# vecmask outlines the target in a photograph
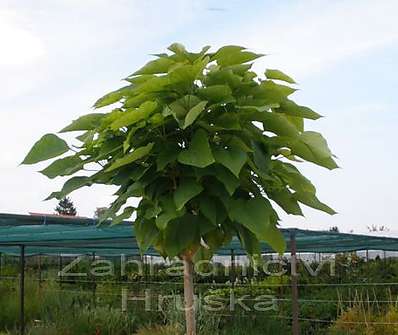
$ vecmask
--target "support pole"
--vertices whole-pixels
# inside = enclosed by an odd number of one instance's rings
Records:
[[[92,288],[93,302],[94,308],[96,305],[96,285],[97,287],[96,280],[96,276],[97,275],[93,274],[92,279]],[[92,254],[92,264],[94,263],[96,259],[96,255],[94,251]]]
[[[299,304],[298,297],[299,299],[298,284],[297,262],[296,253],[297,249],[296,240],[296,234],[293,229],[290,233],[290,237],[291,259],[291,278],[292,300],[292,335],[300,335],[299,318]]]
[[[231,255],[230,253],[231,261],[230,259],[231,275],[230,277],[232,286],[234,289],[236,277],[235,264],[235,258],[234,249],[231,249]]]
[[[25,247],[23,244],[20,248],[20,293],[19,291],[20,297],[20,334],[23,335],[25,334],[25,301],[24,303],[25,297]]]
[[[41,254],[38,254],[38,273],[39,287],[41,287],[42,283],[42,263]]]
[[[59,285],[62,289],[62,285],[63,275],[62,277],[63,271],[63,260],[62,255],[59,255],[58,260],[59,270],[58,275]]]

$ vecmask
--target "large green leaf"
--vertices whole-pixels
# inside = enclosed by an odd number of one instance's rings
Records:
[[[157,171],[160,171],[164,169],[167,165],[176,161],[181,149],[179,148],[177,144],[170,144],[172,145],[167,145],[163,146],[161,150],[157,155],[156,161],[157,167]]]
[[[60,131],[61,133],[66,132],[78,131],[89,130],[93,130],[100,126],[102,120],[106,114],[100,113],[91,113],[93,114],[88,114],[78,118],[78,119],[73,121],[70,125],[64,128]]]
[[[300,117],[308,119],[316,120],[322,117],[322,116],[311,109],[307,107],[298,105],[294,101],[287,99],[279,103],[280,107],[275,109],[278,112],[280,112],[288,115]]]
[[[26,156],[21,164],[33,164],[53,158],[63,154],[70,150],[66,142],[54,134],[46,134],[38,141],[34,144],[32,148]]]
[[[78,171],[83,167],[84,163],[80,157],[75,155],[76,156],[71,156],[59,159],[55,161],[46,168],[40,172],[47,177],[52,179],[58,176],[64,176],[72,174]]]
[[[242,168],[247,160],[247,154],[239,149],[231,148],[225,149],[227,148],[213,147],[213,153],[215,158],[217,162],[221,164],[227,168],[239,179],[239,174]]]
[[[114,130],[124,127],[131,126],[139,121],[148,119],[149,116],[154,112],[157,107],[157,103],[153,101],[146,101],[138,108],[127,111],[119,118],[114,121],[111,125],[111,128]]]
[[[280,254],[284,253],[286,249],[286,241],[281,231],[275,225],[271,225],[268,230],[266,236],[264,240],[276,251]]]
[[[300,172],[295,166],[289,163],[283,162],[277,160],[273,160],[272,164],[274,172],[292,189],[299,192],[307,192],[315,194],[316,190],[313,184],[303,175]]]
[[[293,84],[297,83],[292,79],[292,78],[281,71],[276,69],[267,69],[265,73],[265,76],[269,79],[274,79],[283,81]]]
[[[264,239],[271,224],[270,219],[272,210],[269,203],[264,199],[258,198],[254,198],[249,200],[244,200],[242,199],[233,201],[230,207],[230,214],[231,219],[241,224],[255,234],[258,238],[262,240]]]
[[[217,226],[217,205],[215,201],[211,198],[207,196],[201,196],[199,205],[201,213],[212,223]]]
[[[267,193],[270,199],[274,200],[286,213],[296,215],[303,215],[301,208],[294,196],[290,190],[286,188],[281,188],[283,189],[275,189],[267,190]]]
[[[123,98],[126,94],[132,90],[132,87],[130,85],[109,93],[105,95],[96,101],[94,105],[95,108],[99,108],[107,106],[117,102]]]
[[[62,199],[63,198],[74,191],[82,187],[87,186],[91,186],[93,182],[91,178],[86,176],[77,176],[71,178],[65,182],[60,192],[54,192],[48,197],[44,200],[49,200],[54,198],[58,199]]]
[[[295,137],[299,135],[299,133],[295,125],[290,122],[285,115],[279,113],[267,112],[247,112],[242,114],[242,118],[247,119],[253,121],[258,121],[263,123],[264,130],[272,132],[278,135],[283,136]]]
[[[137,240],[141,253],[143,253],[147,251],[151,245],[153,245],[157,239],[159,235],[159,232],[154,222],[154,220],[144,220],[140,219],[142,220],[136,220],[135,223],[134,228]]]
[[[188,127],[194,123],[194,122],[203,111],[204,110],[207,103],[207,101],[202,101],[190,109],[185,118],[185,123],[184,121],[183,129],[187,128]]]
[[[308,206],[325,212],[331,215],[337,214],[334,210],[325,204],[320,201],[319,200],[316,196],[315,194],[308,192],[297,192],[295,193],[294,194],[294,198],[298,201]]]
[[[137,148],[132,152],[128,154],[123,157],[116,160],[107,170],[107,172],[109,172],[119,168],[128,164],[130,164],[148,155],[152,149],[154,144],[155,143],[150,143],[145,146]]]
[[[129,207],[125,207],[122,213],[118,215],[114,218],[112,220],[112,224],[110,225],[116,225],[121,223],[125,220],[126,220],[130,219],[133,213],[135,212],[136,208],[131,206],[127,206]]]
[[[244,248],[249,255],[260,255],[261,253],[260,243],[256,236],[256,235],[246,228],[242,226],[238,226],[238,235],[243,248]]]
[[[212,85],[214,86],[210,86],[198,89],[197,94],[204,99],[205,99],[212,102],[213,103],[224,102],[229,102],[233,100],[231,88],[227,85]]]
[[[183,164],[190,165],[198,167],[203,168],[215,162],[212,152],[209,145],[208,136],[205,130],[201,129],[196,131],[188,148],[181,152],[178,156],[178,161]]]
[[[262,81],[260,85],[252,89],[251,94],[257,99],[262,99],[262,104],[265,105],[279,103],[287,99],[287,97],[297,90],[293,88],[288,86],[278,84],[271,80]]]
[[[200,222],[197,216],[190,214],[186,214],[180,218],[169,223],[165,231],[165,244],[164,246],[168,256],[172,258],[178,255],[183,254],[181,253],[187,249],[199,247],[200,239],[199,226]]]
[[[174,200],[176,207],[177,210],[181,210],[187,202],[199,194],[203,191],[203,189],[202,185],[198,183],[195,179],[191,178],[187,178],[181,180],[179,185],[174,193]]]
[[[221,182],[222,182],[229,194],[232,196],[240,184],[240,182],[238,178],[228,170],[221,166],[216,166],[214,167],[215,177]]]
[[[261,54],[257,54],[248,51],[244,51],[244,48],[237,46],[227,46],[221,48],[217,51],[213,57],[213,59],[216,59],[218,64],[222,66],[228,66],[233,65],[240,64],[252,61],[265,55]]]
[[[306,160],[329,169],[334,169],[338,167],[338,166],[332,157],[332,154],[328,146],[326,141],[321,134],[311,131],[306,131],[299,136],[296,141],[292,142],[291,145],[292,153]]]
[[[172,59],[164,57],[159,58],[149,62],[143,67],[132,75],[130,77],[132,76],[141,75],[158,74],[163,73],[167,73],[171,66],[176,63]]]
[[[272,220],[274,214],[271,206],[266,199],[255,198],[248,200],[236,200],[230,208],[230,215],[233,220],[241,224],[253,233],[259,240],[266,241],[275,250],[280,253],[284,253],[286,245],[282,233],[275,227],[275,223]]]
[[[183,215],[185,211],[184,210],[178,211],[174,202],[174,200],[172,196],[165,196],[165,197],[161,199],[161,205],[162,211],[158,217],[156,219],[156,225],[160,230],[164,230],[167,226],[167,225],[170,221]]]

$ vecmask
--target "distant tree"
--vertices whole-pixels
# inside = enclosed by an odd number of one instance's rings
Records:
[[[76,216],[77,212],[77,211],[73,203],[69,197],[63,197],[59,202],[55,210],[59,215]]]
[[[338,227],[336,226],[332,226],[334,227],[330,227],[329,230],[330,232],[334,232],[339,233],[340,232]]]
[[[389,231],[389,228],[385,226],[384,225],[380,226],[373,224],[371,226],[367,226],[368,231],[371,232],[385,232]]]
[[[108,208],[106,207],[97,207],[94,213],[94,218],[97,219],[101,218],[107,211]]]

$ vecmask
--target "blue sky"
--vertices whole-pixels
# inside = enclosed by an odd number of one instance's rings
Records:
[[[255,68],[260,71],[267,67],[280,69],[292,75],[300,84],[294,99],[311,107],[326,117],[316,122],[308,122],[307,127],[324,133],[339,161],[341,169],[330,172],[324,169],[307,165],[302,168],[318,187],[320,197],[340,213],[332,217],[306,208],[306,217],[283,216],[283,225],[319,229],[337,226],[343,231],[366,232],[369,225],[385,225],[394,231],[398,216],[395,211],[398,162],[395,145],[398,128],[397,106],[398,70],[398,2],[394,0],[274,1],[187,1],[67,0],[14,1],[0,0],[0,39],[2,47],[0,54],[0,97],[2,121],[0,125],[1,160],[0,169],[0,212],[52,212],[56,202],[42,202],[48,193],[59,188],[64,180],[51,181],[36,172],[40,167],[17,167],[29,147],[44,133],[57,131],[79,115],[90,112],[90,107],[98,96],[121,85],[120,79],[131,73],[144,62],[150,59],[149,54],[161,52],[171,43],[177,41],[192,49],[198,49],[204,45],[240,44],[267,55]],[[105,206],[112,200],[112,191],[102,186],[75,192],[72,196],[81,215],[91,216],[96,207]]]

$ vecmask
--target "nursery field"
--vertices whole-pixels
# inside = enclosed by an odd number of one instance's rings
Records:
[[[28,335],[133,335],[169,335],[184,334],[184,316],[181,304],[181,297],[183,293],[182,277],[169,275],[178,268],[174,265],[155,264],[150,266],[147,262],[140,273],[132,264],[122,276],[117,266],[113,274],[96,277],[89,271],[92,264],[89,258],[80,262],[73,271],[87,275],[58,277],[59,261],[58,257],[41,257],[39,264],[37,257],[28,257],[26,266],[25,315]],[[398,261],[392,258],[384,259],[376,258],[367,262],[354,254],[337,255],[333,262],[325,262],[320,267],[318,262],[299,262],[299,282],[300,326],[302,334],[397,334],[398,324]],[[290,272],[281,266],[288,263],[287,259],[282,262],[272,262],[265,272],[263,267],[255,271],[251,268],[245,270],[238,264],[231,269],[221,266],[206,276],[195,276],[196,293],[199,298],[198,319],[199,335],[214,335],[291,334],[291,301]],[[0,334],[18,334],[19,312],[18,283],[18,267],[17,258],[3,256],[0,285]],[[62,266],[68,264],[73,258],[64,258]],[[231,295],[237,302],[231,309]],[[259,297],[263,298],[259,309]]]

